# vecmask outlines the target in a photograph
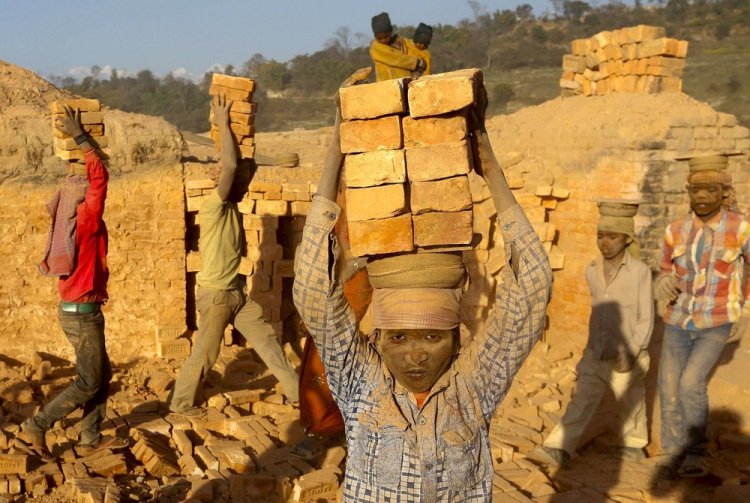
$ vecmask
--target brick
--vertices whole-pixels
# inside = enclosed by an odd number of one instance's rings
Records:
[[[194,457],[190,454],[184,454],[178,458],[178,464],[183,475],[192,476],[203,476],[203,471],[198,465]]]
[[[234,123],[230,123],[230,129],[234,135],[242,137],[254,135],[255,131],[255,126],[253,125],[240,124]],[[220,129],[216,126],[212,125],[210,132],[211,136],[214,141],[220,141]],[[236,138],[238,143],[242,140]],[[220,143],[216,145],[220,148]]]
[[[671,38],[662,37],[664,38],[658,38],[645,41],[641,43],[640,52],[640,58],[647,58],[653,56],[665,55],[670,56],[676,56],[678,51],[678,40]]]
[[[7,454],[0,454],[0,474],[26,474],[29,470],[29,456],[25,455]]]
[[[455,142],[465,139],[468,133],[468,126],[465,113],[459,113],[446,116],[418,118],[406,117],[402,120],[402,124],[405,148],[409,148]]]
[[[212,76],[212,84],[220,86],[247,92],[252,93],[255,88],[255,80],[247,78],[214,73]]]
[[[184,358],[190,355],[191,349],[191,344],[189,339],[185,338],[180,338],[173,340],[161,340],[157,341],[157,356],[164,358]]]
[[[346,457],[346,451],[343,447],[339,446],[335,446],[328,449],[322,462],[321,461],[321,466],[324,467],[328,466],[337,467],[343,462]]]
[[[270,403],[265,401],[258,401],[253,403],[253,413],[260,416],[272,416],[289,413],[295,409],[291,405],[287,405]]]
[[[410,214],[406,214],[390,218],[360,222],[348,222],[351,249],[354,256],[360,256],[409,251],[414,250],[412,223],[412,218]]]
[[[342,118],[346,121],[354,119],[369,119],[387,115],[406,113],[405,87],[409,79],[402,78],[341,88],[339,92],[341,107]]]
[[[243,227],[245,230],[268,231],[273,231],[275,232],[278,227],[278,216],[270,215],[243,215]]]
[[[367,187],[390,183],[403,183],[406,179],[406,168],[404,150],[381,150],[346,156],[344,162],[344,178],[347,187]]]
[[[76,99],[70,99],[55,101],[50,104],[50,110],[52,114],[64,114],[64,106],[68,106],[76,110],[84,112],[96,112],[101,110],[100,102],[96,99],[91,99],[80,98]]]
[[[290,212],[292,216],[304,216],[308,215],[311,207],[312,202],[304,201],[294,201],[290,203]]]
[[[80,123],[86,125],[99,125],[103,124],[104,120],[103,112],[96,111],[94,112],[82,112],[80,115]],[[61,114],[53,114],[53,125],[54,123],[54,119],[61,116]]]
[[[157,326],[155,330],[156,339],[165,341],[178,339],[186,334],[187,330],[186,326],[180,325],[174,325],[170,326]]]
[[[585,57],[578,56],[570,54],[564,54],[562,61],[562,67],[563,71],[569,71],[577,73],[583,73],[586,68],[586,61]]]
[[[402,147],[402,139],[401,118],[395,115],[375,119],[350,121],[342,123],[340,127],[340,144],[341,152],[346,154],[353,153],[368,152],[378,150],[387,150],[398,149]]]
[[[462,175],[435,181],[411,182],[410,204],[413,215],[431,211],[453,212],[466,210],[472,208],[472,200],[468,178]]]
[[[410,117],[420,117],[440,115],[460,110],[474,103],[478,86],[482,80],[482,72],[478,69],[464,69],[451,72],[426,76],[410,82],[408,86],[408,98]]]
[[[183,454],[192,454],[193,450],[193,446],[190,440],[185,431],[176,429],[172,431],[172,439],[179,451]]]
[[[575,55],[580,56],[584,56],[590,52],[591,52],[592,48],[590,39],[586,38],[587,39],[576,39],[571,42],[571,52]]]
[[[122,475],[128,473],[125,458],[122,454],[113,454],[96,459],[90,463],[86,463],[86,465],[91,472],[106,478],[112,478],[116,475]]]
[[[216,458],[209,450],[206,446],[196,446],[194,450],[194,456],[200,460],[201,460],[206,469],[219,469],[219,462]]]
[[[246,125],[254,124],[255,116],[254,114],[246,113],[242,113],[230,110],[229,118],[231,123]],[[215,118],[213,111],[211,111],[209,115],[209,120],[212,124],[219,125]]]
[[[255,153],[255,145],[245,145],[241,144],[238,148],[239,152],[239,157],[243,159],[250,159],[254,157]]]
[[[255,214],[260,215],[285,216],[288,214],[289,206],[286,201],[278,200],[258,200],[256,203]]]
[[[241,101],[250,102],[252,98],[252,92],[234,89],[213,84],[209,88],[209,95],[214,96],[221,94],[225,96],[227,100],[237,101]]]
[[[91,137],[100,137],[104,135],[104,124],[82,124],[82,128],[84,132],[88,133]],[[65,134],[57,128],[53,128],[53,134],[55,138],[72,138]]]
[[[301,476],[296,482],[293,489],[292,496],[294,501],[303,502],[312,500],[317,501],[321,499],[332,499],[336,497],[338,490],[338,479],[333,471],[327,470],[318,470]]]
[[[472,218],[472,211],[461,211],[459,212],[433,212],[413,216],[414,230],[414,240],[416,245],[422,247],[444,245],[461,245],[470,243],[473,235]]]
[[[450,143],[425,147],[406,149],[406,157],[407,175],[409,180],[413,182],[434,180],[467,174],[471,171],[471,153],[469,144],[465,141]]]
[[[234,101],[230,108],[230,112],[236,112],[246,114],[253,114],[257,113],[258,109],[258,104],[254,102],[238,101]]]
[[[220,457],[219,457],[221,469],[228,469],[240,474],[253,472],[255,469],[255,464],[251,456],[246,453],[240,448],[228,448],[221,450]]]
[[[630,39],[634,42],[641,42],[643,41],[661,38],[665,36],[665,27],[660,27],[645,25],[638,25],[633,27],[628,28]]]
[[[388,184],[374,187],[362,188],[348,188],[345,193],[346,199],[346,212],[347,220],[351,222],[386,218],[398,215],[407,211],[405,188],[403,184]]]

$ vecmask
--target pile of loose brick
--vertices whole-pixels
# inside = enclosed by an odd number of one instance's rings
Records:
[[[589,38],[573,40],[571,44],[571,54],[563,55],[563,72],[560,84],[564,95],[603,95],[613,92],[636,92],[645,93],[680,92],[682,88],[682,79],[688,47],[688,41],[665,37],[665,28],[643,25],[608,31],[603,31]]]
[[[232,102],[229,113],[230,128],[238,147],[239,158],[252,159],[255,154],[254,136],[255,132],[254,120],[257,109],[257,103],[252,102],[253,93],[255,89],[255,83],[254,79],[218,74],[213,74],[209,94],[213,97],[220,95],[226,96],[227,103]],[[221,139],[220,130],[212,111],[209,117],[211,123],[210,136],[215,142],[217,151],[221,149]]]
[[[283,397],[272,387],[261,385],[269,375],[253,353],[235,346],[223,349],[214,370],[223,377],[219,383],[209,378],[205,417],[187,418],[161,412],[181,360],[140,361],[134,368],[116,368],[106,421],[102,424],[102,434],[128,436],[131,446],[118,452],[107,448],[85,455],[75,447],[80,429],[80,410],[56,424],[46,435],[46,443],[55,458],[41,462],[14,441],[21,421],[36,410],[33,396],[10,396],[6,389],[2,399],[14,398],[13,404],[5,403],[0,432],[0,499],[12,501],[41,496],[53,492],[66,501],[114,502],[123,501],[198,502],[334,500],[338,494],[346,452],[343,446],[335,443],[317,452],[294,451],[293,447],[305,436],[297,409],[284,403]],[[47,371],[26,379],[21,370],[15,377],[17,389],[25,387],[49,397],[68,384],[75,371],[71,365],[44,360]]]
[[[83,131],[88,134],[98,147],[103,148],[108,147],[108,138],[105,134],[103,115],[99,101],[95,99],[71,99],[53,102],[50,106],[53,133],[55,138],[55,156],[67,161],[83,159],[83,154],[73,138],[60,131],[55,125],[55,120],[65,116],[65,106],[71,107],[76,112],[80,112],[80,121]]]

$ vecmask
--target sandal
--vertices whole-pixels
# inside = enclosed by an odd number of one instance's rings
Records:
[[[80,456],[85,457],[103,449],[119,450],[129,446],[129,439],[115,436],[103,436],[94,444],[87,444],[79,445],[76,450]]]
[[[689,478],[705,477],[708,473],[705,458],[702,456],[692,454],[687,456],[679,468],[677,473],[680,477]]]
[[[26,423],[21,425],[21,429],[16,435],[15,442],[15,446],[30,455],[35,455],[46,460],[52,457],[45,444],[45,433],[30,429]]]

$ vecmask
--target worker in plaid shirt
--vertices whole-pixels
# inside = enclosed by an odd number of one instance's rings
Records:
[[[326,368],[326,378],[345,420],[348,452],[343,501],[370,502],[489,502],[492,498],[493,467],[488,434],[490,418],[508,390],[515,375],[542,332],[552,281],[551,271],[544,248],[512,194],[491,149],[484,126],[486,95],[482,86],[481,99],[476,108],[477,171],[482,173],[492,194],[511,267],[504,267],[502,282],[497,288],[495,308],[486,323],[486,332],[475,335],[473,342],[460,349],[458,334],[460,293],[455,289],[436,288],[374,289],[372,306],[375,331],[367,339],[359,336],[353,312],[343,297],[341,277],[336,273],[340,250],[333,229],[341,209],[334,203],[342,157],[339,145],[339,113],[321,178],[304,230],[303,240],[295,261],[294,300],[307,327],[314,338]],[[349,82],[367,77],[368,71],[350,77]]]

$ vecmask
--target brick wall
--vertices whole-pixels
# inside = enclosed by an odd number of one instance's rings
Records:
[[[598,213],[595,201],[600,198],[615,197],[641,198],[642,202],[636,221],[636,229],[646,262],[655,269],[664,231],[668,222],[688,211],[688,199],[684,188],[687,176],[687,163],[674,161],[677,156],[714,150],[749,150],[750,132],[730,115],[716,112],[708,104],[697,101],[683,94],[645,95],[614,94],[595,98],[576,97],[553,100],[536,107],[530,107],[508,116],[494,117],[489,128],[494,148],[499,156],[520,156],[523,160],[512,168],[531,186],[534,180],[554,179],[554,183],[570,190],[570,197],[558,205],[548,218],[558,229],[556,243],[565,254],[565,267],[556,273],[553,297],[549,310],[550,324],[549,337],[585,343],[590,300],[583,272],[587,264],[598,255],[595,240]],[[736,157],[729,161],[741,208],[746,212],[750,206],[750,175],[747,157]]]
[[[112,153],[110,164],[111,177],[105,213],[109,234],[110,301],[105,308],[108,351],[115,361],[120,361],[152,353],[154,328],[161,325],[185,325],[184,189],[180,136],[174,128],[161,119],[106,110],[105,120]],[[72,351],[57,322],[57,304],[59,300],[55,279],[43,277],[36,268],[43,255],[50,221],[44,205],[64,179],[65,163],[54,158],[49,118],[42,110],[21,117],[5,116],[4,126],[14,121],[15,135],[0,135],[0,252],[4,258],[4,269],[0,283],[0,316],[3,320],[3,354],[17,360],[28,362],[33,351],[43,351],[68,357],[72,356]]]

